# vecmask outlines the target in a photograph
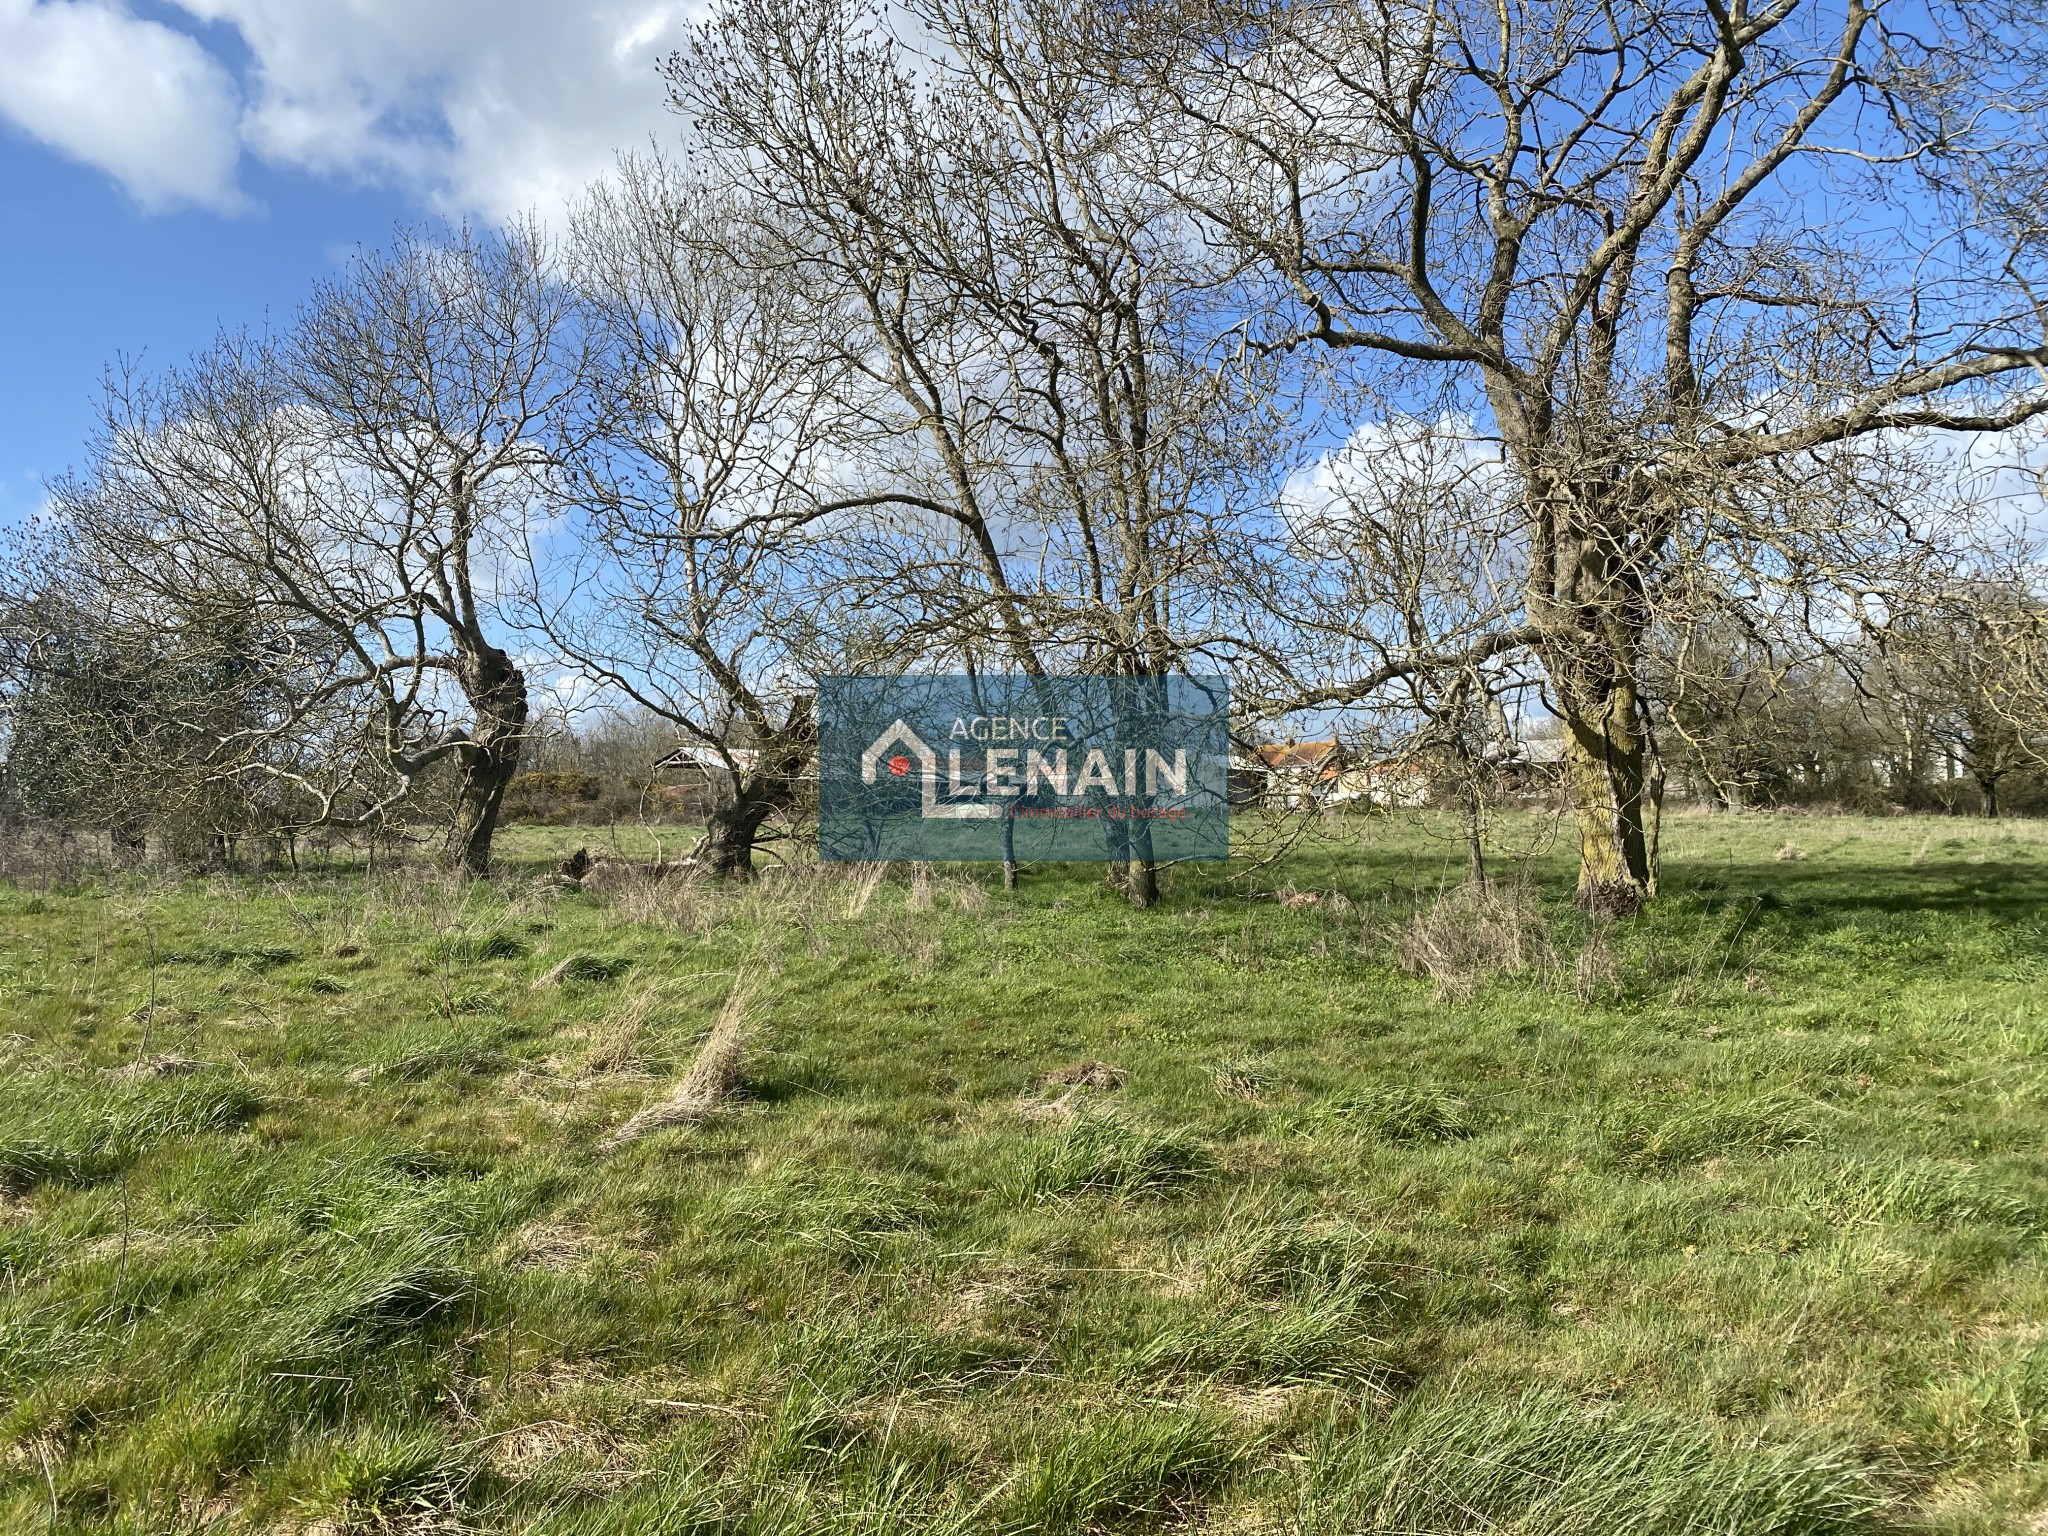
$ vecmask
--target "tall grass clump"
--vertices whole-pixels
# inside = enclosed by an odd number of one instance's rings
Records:
[[[1079,1422],[1061,1422],[1043,1427],[1031,1437],[1025,1466],[1014,1483],[1003,1522],[992,1522],[992,1528],[1054,1533],[1099,1529],[1111,1523],[1161,1517],[1225,1478],[1243,1450],[1241,1432],[1198,1412],[1133,1412],[1108,1413]]]
[[[1633,1107],[1612,1115],[1605,1135],[1611,1151],[1621,1165],[1637,1172],[1654,1172],[1729,1154],[1775,1152],[1814,1141],[1816,1105],[1793,1095],[1774,1094],[1739,1103],[1711,1102],[1696,1106],[1665,1104]]]
[[[422,1431],[400,1432],[374,1428],[332,1450],[312,1487],[292,1501],[300,1513],[314,1518],[314,1528],[352,1532],[457,1530],[463,1498],[476,1472],[456,1457],[439,1437]]]
[[[1317,1106],[1314,1118],[1323,1124],[1350,1129],[1365,1137],[1394,1144],[1442,1143],[1471,1136],[1476,1128],[1474,1118],[1465,1101],[1441,1090],[1409,1084],[1352,1090],[1338,1095]]]
[[[523,958],[529,953],[529,946],[519,935],[499,929],[493,929],[480,932],[460,932],[443,935],[434,946],[435,957],[455,962],[472,964]]]
[[[1619,1408],[1597,1413],[1564,1396],[1533,1392],[1504,1401],[1455,1392],[1409,1400],[1388,1417],[1333,1426],[1298,1482],[1294,1529],[1309,1533],[1428,1532],[1437,1536],[1689,1536],[1813,1536],[1874,1530],[1882,1502],[1865,1467],[1844,1452],[1800,1443],[1730,1445],[1688,1421]]]
[[[1057,1132],[1040,1139],[1029,1151],[1015,1180],[1016,1192],[1026,1200],[1051,1201],[1087,1194],[1135,1195],[1164,1193],[1209,1174],[1214,1160],[1206,1147],[1182,1130],[1142,1128],[1104,1113],[1082,1113]]]
[[[1532,892],[1523,885],[1495,885],[1483,890],[1468,886],[1442,892],[1395,931],[1395,953],[1401,968],[1409,974],[1432,982],[1438,1000],[1468,1000],[1491,979],[1550,968],[1556,960],[1549,924]]]
[[[160,1144],[178,1137],[236,1129],[262,1110],[262,1100],[243,1080],[215,1070],[185,1076],[154,1078],[81,1077],[47,1073],[10,1073],[0,1077],[0,1189],[18,1192],[43,1181],[83,1184],[112,1176]]]
[[[916,1232],[932,1215],[931,1201],[908,1180],[867,1174],[841,1165],[790,1162],[732,1187],[722,1199],[713,1220],[720,1229],[749,1242],[766,1242],[844,1262],[870,1263],[892,1239]]]

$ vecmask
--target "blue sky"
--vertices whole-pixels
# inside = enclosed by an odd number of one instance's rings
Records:
[[[76,461],[90,427],[103,368],[122,354],[140,356],[145,366],[173,362],[206,343],[220,324],[261,326],[267,316],[287,316],[315,276],[330,271],[356,242],[378,242],[396,219],[418,215],[409,198],[383,189],[345,189],[301,175],[264,172],[246,178],[258,210],[229,217],[206,209],[145,214],[102,174],[59,158],[15,132],[0,141],[0,290],[13,297],[0,313],[0,520],[12,523],[41,505],[43,481]]]
[[[398,220],[470,218],[491,222],[531,209],[549,219],[621,149],[676,137],[680,122],[665,110],[655,63],[683,40],[698,3],[680,0],[0,0],[0,293],[0,523],[14,522],[40,505],[42,481],[79,459],[103,369],[124,352],[161,366],[203,345],[217,328],[281,318],[357,245],[381,243]]]

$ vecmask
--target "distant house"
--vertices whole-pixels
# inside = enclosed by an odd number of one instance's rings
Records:
[[[1307,808],[1325,802],[1335,787],[1345,758],[1342,749],[1336,741],[1260,743],[1249,752],[1233,753],[1230,775],[1230,803],[1240,806],[1261,805],[1282,809]]]
[[[723,782],[729,780],[734,767],[743,774],[749,772],[759,763],[759,749],[748,747],[729,747],[722,750],[706,744],[692,742],[679,746],[657,761],[655,770],[681,778],[696,776],[700,781]]]
[[[1263,805],[1275,809],[1357,806],[1411,808],[1428,804],[1431,785],[1426,765],[1417,760],[1365,761],[1335,740],[1265,743],[1232,758],[1231,799],[1233,806]]]
[[[710,806],[730,796],[734,787],[732,768],[746,774],[758,764],[759,750],[747,747],[728,747],[723,753],[709,745],[694,742],[682,744],[655,762],[655,783],[649,787],[654,796],[678,813],[700,814]]]
[[[1386,809],[1413,809],[1428,805],[1432,797],[1433,781],[1431,763],[1426,759],[1413,756],[1347,767],[1340,772],[1328,803]]]
[[[666,803],[679,810],[697,813],[731,795],[737,787],[733,782],[734,770],[743,775],[751,774],[760,765],[762,752],[756,747],[732,746],[722,749],[705,743],[683,743],[657,761],[655,791]],[[796,777],[815,783],[819,772],[817,758],[812,754]]]

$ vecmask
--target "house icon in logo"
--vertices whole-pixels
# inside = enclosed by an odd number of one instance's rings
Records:
[[[999,815],[999,808],[993,804],[964,802],[945,804],[939,803],[939,767],[937,755],[899,716],[860,757],[860,768],[862,784],[876,784],[878,767],[896,746],[904,747],[918,764],[921,786],[921,814],[924,819],[991,819]],[[891,760],[890,771],[899,775],[908,770]]]

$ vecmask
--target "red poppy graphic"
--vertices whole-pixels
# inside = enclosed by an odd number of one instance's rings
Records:
[[[891,774],[898,777],[902,777],[908,773],[911,765],[909,760],[906,756],[899,754],[888,759],[888,767]]]

